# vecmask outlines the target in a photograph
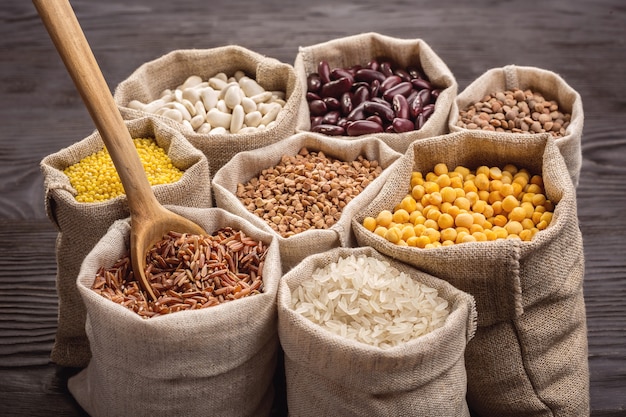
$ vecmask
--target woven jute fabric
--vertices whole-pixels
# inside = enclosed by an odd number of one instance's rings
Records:
[[[577,216],[576,193],[564,160],[553,138],[548,134],[509,135],[490,132],[466,130],[415,142],[389,175],[387,185],[370,205],[353,219],[353,227],[359,244],[370,246],[385,254],[447,281],[456,287],[475,296],[479,328],[466,350],[466,365],[468,376],[468,405],[480,416],[524,416],[567,417],[589,415],[589,380],[586,317],[583,293],[584,262],[583,243]],[[362,227],[364,217],[377,214],[383,209],[391,209],[407,195],[412,171],[430,172],[441,161],[451,169],[459,165],[474,169],[480,165],[503,166],[510,163],[542,176],[547,197],[556,204],[553,218],[548,228],[539,232],[528,242],[510,239],[460,244],[432,249],[401,247],[390,243]]]
[[[402,156],[376,137],[370,136],[351,141],[345,141],[308,132],[302,132],[294,135],[278,143],[253,151],[239,153],[214,175],[212,183],[216,206],[247,219],[252,223],[274,235],[280,244],[283,269],[288,270],[307,256],[340,246],[351,246],[356,242],[351,227],[352,216],[372,199],[384,185],[389,167]],[[310,229],[289,237],[284,237],[272,229],[265,220],[248,210],[237,196],[238,185],[247,183],[251,179],[258,176],[263,170],[277,165],[285,155],[296,156],[302,148],[306,148],[311,152],[322,152],[328,157],[348,162],[356,160],[360,155],[371,161],[376,160],[383,169],[382,173],[368,185],[342,209],[341,216],[334,225],[327,229]]]
[[[98,130],[91,135],[44,158],[39,164],[44,178],[45,194],[45,206],[48,218],[58,230],[55,250],[57,267],[56,284],[59,308],[56,338],[51,354],[52,361],[61,366],[80,367],[86,366],[90,356],[89,346],[84,328],[85,318],[85,308],[76,287],[76,280],[82,261],[115,221],[130,216],[125,195],[98,203],[80,203],[75,198],[76,192],[63,172],[65,168],[102,149],[104,145]],[[191,145],[180,133],[160,123],[152,117],[142,118],[125,122],[133,138],[154,138],[157,144],[164,149],[175,166],[185,171],[178,182],[151,187],[161,204],[172,204],[194,207],[210,207],[212,202],[209,167],[205,156]]]
[[[339,248],[308,257],[284,276],[279,285],[278,298],[278,331],[284,354],[288,410],[292,417],[318,416],[411,416],[448,417],[469,416],[466,394],[467,384],[464,354],[468,342],[473,336],[476,326],[476,312],[473,298],[444,281],[381,254],[369,247],[356,248]],[[449,302],[450,314],[442,327],[395,347],[383,349],[333,334],[295,311],[292,302],[292,293],[318,269],[349,255],[374,257],[407,274],[414,280],[437,290],[439,296]]]
[[[238,152],[259,148],[279,141],[294,133],[300,104],[303,94],[302,86],[297,82],[293,66],[236,45],[230,45],[209,49],[194,49],[174,50],[156,59],[143,64],[117,86],[114,93],[114,99],[121,107],[124,118],[129,119],[144,116],[145,112],[126,107],[130,101],[135,100],[147,103],[159,98],[165,89],[173,90],[184,82],[189,76],[196,75],[206,80],[219,73],[224,73],[228,76],[233,76],[236,71],[242,71],[249,77],[255,79],[266,91],[280,91],[285,93],[286,103],[277,117],[274,125],[266,129],[258,129],[255,133],[219,134],[201,134],[185,128],[184,125],[161,116],[163,121],[182,131],[187,139],[207,156],[211,173],[216,172]]]
[[[282,274],[278,247],[270,235],[261,231],[242,219],[217,208],[200,209],[166,206],[173,211],[198,223],[209,233],[224,227],[230,227],[268,245],[262,272],[264,286],[262,293],[202,309],[176,312],[148,319],[142,318],[134,312],[95,293],[91,288],[98,268],[111,265],[126,253],[129,240],[130,219],[117,220],[85,259],[76,282],[87,311],[86,331],[90,342],[92,357],[87,367],[68,381],[69,390],[81,406],[92,416],[223,416],[269,416],[274,399],[273,376],[276,368],[279,345],[277,330],[276,298],[279,280]]]
[[[400,68],[419,66],[431,82],[441,90],[435,105],[435,111],[421,129],[404,133],[382,133],[377,136],[396,151],[403,153],[414,140],[448,133],[448,119],[450,110],[458,90],[458,85],[452,73],[446,64],[423,39],[402,39],[371,32],[335,39],[313,45],[300,47],[294,63],[296,73],[303,90],[307,91],[307,76],[318,71],[320,61],[326,60],[332,68],[346,68],[356,65],[364,65],[373,59],[390,59]],[[296,129],[300,131],[310,131],[310,114],[305,93],[302,98]],[[350,140],[355,137],[339,136],[344,139]]]
[[[556,144],[563,156],[570,176],[575,187],[578,185],[582,161],[581,141],[583,132],[584,116],[582,100],[580,94],[573,88],[558,74],[551,71],[535,67],[525,66],[508,65],[501,68],[494,68],[487,71],[467,86],[454,100],[450,113],[449,128],[451,132],[463,130],[464,128],[457,126],[460,110],[466,109],[472,104],[482,100],[486,95],[518,88],[523,90],[528,89],[541,94],[548,100],[556,100],[562,112],[571,114],[571,119],[564,136],[556,139]],[[508,133],[514,135],[517,133]]]

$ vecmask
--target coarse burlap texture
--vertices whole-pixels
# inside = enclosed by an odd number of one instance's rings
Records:
[[[230,77],[237,71],[241,70],[254,79],[267,91],[284,91],[286,103],[278,115],[273,126],[252,133],[200,134],[175,121],[162,116],[157,116],[183,132],[192,145],[201,150],[208,159],[211,172],[215,173],[235,154],[242,151],[254,149],[274,143],[294,133],[300,104],[303,94],[302,86],[297,82],[294,68],[290,65],[236,45],[229,45],[210,49],[190,49],[172,51],[152,61],[144,63],[115,88],[114,99],[122,108],[122,113],[126,119],[139,117],[147,113],[126,107],[130,101],[135,100],[147,103],[159,98],[164,90],[169,89],[173,90],[192,75],[200,76],[204,81],[221,72]]]
[[[389,167],[402,156],[376,137],[370,136],[351,141],[345,141],[308,132],[302,132],[294,135],[278,143],[253,151],[242,152],[237,155],[215,174],[212,183],[216,206],[243,217],[263,230],[273,234],[279,242],[283,269],[287,271],[307,256],[340,246],[351,246],[356,242],[351,228],[351,219],[354,214],[368,203],[378,192],[383,187]],[[366,187],[343,208],[341,216],[334,225],[327,229],[311,229],[286,238],[273,230],[265,220],[248,210],[236,195],[238,184],[244,184],[260,174],[262,170],[278,165],[284,155],[295,156],[303,147],[316,152],[322,151],[327,157],[345,161],[354,161],[360,154],[369,161],[376,160],[383,169],[382,173]]]
[[[476,312],[473,298],[444,281],[383,255],[368,247],[358,248],[339,248],[308,257],[284,276],[279,285],[278,298],[278,331],[284,353],[288,409],[291,417],[317,416],[381,416],[395,417],[400,416],[451,417],[470,416],[466,400],[467,380],[464,365],[464,354],[467,343],[473,336],[476,326]],[[383,349],[336,335],[309,320],[295,311],[292,305],[292,292],[318,269],[349,255],[374,257],[409,275],[417,281],[438,290],[438,295],[449,302],[450,314],[443,327],[396,347]]]
[[[58,230],[56,245],[57,278],[56,283],[59,307],[56,338],[51,354],[52,361],[61,366],[78,367],[86,366],[90,356],[88,341],[84,331],[85,309],[76,287],[76,280],[82,261],[115,220],[129,216],[125,195],[107,201],[94,203],[82,203],[75,200],[76,192],[71,185],[69,179],[63,172],[65,168],[102,149],[104,145],[98,130],[90,135],[76,143],[44,158],[40,165],[44,178],[46,212],[48,217]],[[187,142],[180,133],[160,123],[152,117],[142,118],[125,122],[133,138],[148,137],[154,138],[159,146],[163,148],[176,167],[185,171],[181,179],[175,183],[154,186],[153,190],[158,200],[163,204],[171,204],[194,207],[210,207],[212,203],[209,168],[205,156]]]
[[[466,366],[468,374],[468,404],[479,416],[520,417],[569,417],[589,415],[589,379],[586,316],[583,294],[584,262],[583,243],[577,216],[576,193],[562,156],[553,138],[548,134],[509,135],[490,132],[467,130],[415,142],[388,177],[388,184],[371,204],[354,218],[353,227],[359,244],[370,246],[385,254],[447,281],[456,287],[474,296],[478,314],[478,326],[475,338],[469,343],[466,352]],[[473,169],[481,165],[500,166],[510,163],[542,176],[547,197],[556,204],[551,224],[528,242],[511,239],[460,244],[432,249],[424,249],[396,246],[368,231],[361,224],[365,216],[378,214],[382,209],[391,209],[407,194],[412,170],[429,173],[439,161],[446,163],[451,170],[459,164]]]
[[[561,76],[551,71],[539,68],[526,66],[507,65],[501,68],[494,68],[487,71],[467,86],[456,98],[451,107],[449,125],[450,133],[466,129],[456,125],[459,119],[459,112],[474,103],[483,99],[486,95],[513,89],[530,89],[534,92],[540,93],[548,100],[556,100],[562,113],[570,113],[571,120],[564,136],[556,139],[556,144],[563,156],[570,176],[575,187],[578,185],[582,161],[581,141],[583,131],[584,117],[582,100],[580,94],[569,85],[565,81]],[[513,135],[517,133],[507,133]]]
[[[91,288],[98,267],[112,264],[126,253],[131,228],[128,219],[116,221],[85,259],[76,283],[87,309],[86,331],[91,345],[92,357],[87,367],[68,381],[69,390],[81,406],[92,416],[229,416],[236,417],[269,415],[274,399],[273,377],[276,366],[278,348],[276,296],[281,273],[278,247],[272,237],[239,218],[217,208],[199,209],[168,206],[171,210],[199,223],[209,233],[224,227],[231,227],[269,245],[263,268],[264,293],[203,309],[178,312],[147,319],[95,293]]]
[[[396,151],[403,153],[414,140],[448,133],[448,119],[450,110],[458,90],[458,85],[453,74],[444,62],[423,39],[401,39],[371,32],[344,37],[305,47],[300,47],[294,63],[296,74],[304,92],[298,117],[297,131],[310,131],[310,113],[306,96],[308,75],[318,71],[318,66],[321,60],[327,61],[331,68],[345,68],[357,65],[364,65],[373,59],[390,59],[400,68],[415,66],[421,67],[431,83],[442,90],[435,104],[435,111],[421,129],[404,133],[382,133],[377,136]],[[354,139],[349,136],[339,136],[344,139]]]

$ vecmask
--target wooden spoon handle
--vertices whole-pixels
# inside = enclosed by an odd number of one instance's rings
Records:
[[[68,0],[32,0],[50,36],[78,90],[99,132],[115,166],[125,190],[131,215],[142,217],[151,215],[150,211],[155,205],[156,200],[131,137],[92,51]]]

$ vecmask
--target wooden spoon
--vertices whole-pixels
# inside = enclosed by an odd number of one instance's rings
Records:
[[[71,6],[68,0],[32,0],[49,34],[80,94],[101,136],[119,175],[126,194],[131,217],[130,254],[134,273],[144,290],[152,300],[156,299],[154,292],[145,275],[146,255],[153,245],[171,231],[192,234],[206,234],[202,227],[187,219],[163,207],[155,197],[132,139]]]

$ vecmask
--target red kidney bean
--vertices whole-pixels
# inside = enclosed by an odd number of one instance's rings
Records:
[[[346,129],[346,133],[350,136],[358,136],[367,134],[382,133],[384,128],[379,124],[373,121],[365,120],[358,120],[352,122],[347,125]]]
[[[348,68],[330,68],[328,62],[322,60],[318,66],[318,73],[307,76],[307,99],[309,103],[312,130],[332,135],[342,135],[357,136],[363,134],[386,132],[401,133],[421,128],[435,111],[435,103],[441,91],[432,85],[419,66],[410,66],[405,69],[394,67],[392,61],[373,59],[364,66],[354,65]]]
[[[428,120],[434,111],[435,109],[435,105],[433,104],[429,104],[425,106],[424,106],[422,111],[422,115],[423,113],[425,119]]]
[[[393,109],[381,103],[373,101],[369,101],[364,103],[364,109],[365,113],[370,114],[374,114],[380,116],[384,120],[391,122],[395,116]]]
[[[340,117],[341,116],[339,111],[330,111],[324,115],[322,120],[322,124],[329,124],[336,125]]]
[[[331,136],[337,136],[344,135],[346,131],[342,127],[330,124],[321,124],[312,128],[311,131],[318,133],[320,133]]]
[[[379,71],[383,73],[386,77],[391,77],[389,76],[393,75],[393,69],[391,63],[387,61],[385,61],[380,64]]]
[[[310,112],[312,116],[323,116],[328,110],[324,101],[320,100],[314,100],[310,102],[309,101],[309,106]]]
[[[413,91],[413,85],[409,82],[401,82],[383,93],[383,98],[388,101],[391,101],[395,95],[400,94],[406,97]]]
[[[352,82],[347,78],[343,77],[336,80],[333,80],[323,85],[321,89],[320,95],[323,97],[332,97],[339,98],[344,93],[350,90],[352,86]]]
[[[410,66],[412,67],[407,68],[407,71],[411,77],[412,78],[419,78],[426,79],[426,77],[422,69],[419,68],[414,66]]]
[[[312,128],[322,123],[323,117],[324,116],[316,116],[310,118]]]
[[[316,93],[321,89],[322,83],[321,77],[316,73],[312,73],[314,74],[309,74],[307,78],[307,89],[309,92]]]
[[[350,113],[352,111],[353,107],[353,93],[349,92],[347,92],[342,95],[340,102],[340,106],[342,114],[346,115]]]
[[[370,84],[370,97],[376,97],[379,95],[380,81],[376,80],[373,80]]]
[[[379,67],[380,65],[377,59],[373,59],[367,63],[366,67],[369,69],[376,70],[374,71],[379,71]]]
[[[423,89],[418,92],[418,96],[421,100],[422,106],[425,106],[431,103],[431,93],[429,89]]]
[[[415,78],[411,80],[412,85],[413,85],[416,89],[421,90],[425,89],[430,90],[432,89],[432,86],[430,82],[421,78]]]
[[[377,115],[370,115],[372,116],[368,116],[365,120],[376,122],[378,124],[382,126],[383,124],[383,120]]]
[[[341,108],[341,104],[339,100],[337,98],[333,97],[325,97],[322,99],[326,105],[328,110],[331,111],[339,110]]]
[[[318,65],[318,73],[321,79],[323,84],[325,84],[331,81],[330,76],[330,67],[328,63],[329,62],[322,60]]]
[[[385,75],[380,72],[376,70],[367,68],[359,69],[355,74],[354,79],[357,81],[363,81],[368,83],[372,83],[375,79],[376,81],[381,82],[385,80]]]
[[[415,130],[418,130],[422,128],[426,120],[423,113],[421,113],[417,115],[415,122]]]
[[[307,91],[306,96],[307,101],[320,100],[321,100],[321,97],[316,93],[312,92],[308,92]]]
[[[362,103],[370,99],[370,95],[369,86],[367,85],[361,85],[354,91],[353,100],[353,106],[357,106]]]
[[[421,98],[419,94],[417,94],[413,100],[409,102],[409,112],[412,119],[414,119],[422,112],[423,108],[423,104]]]
[[[402,78],[396,75],[392,75],[388,77],[381,83],[380,87],[380,91],[384,94],[386,91],[402,82]]]
[[[365,102],[360,103],[356,106],[353,109],[345,118],[349,121],[361,120],[366,118],[366,115],[364,109],[364,105],[369,102],[367,101],[363,101]]]
[[[402,69],[396,69],[393,74],[399,76],[402,80],[407,82],[411,82],[412,78],[410,74],[406,71]]]
[[[400,118],[398,117],[393,119],[392,124],[392,125],[394,132],[398,133],[402,133],[414,130],[415,126],[414,122],[406,118]]]
[[[351,86],[354,82],[354,76],[352,72],[348,70],[339,68],[334,68],[331,72],[330,76],[332,80],[336,80],[340,78],[348,78],[350,81]]]
[[[398,94],[393,97],[392,102],[392,107],[394,111],[397,118],[409,119],[409,105],[406,97],[402,95]]]

